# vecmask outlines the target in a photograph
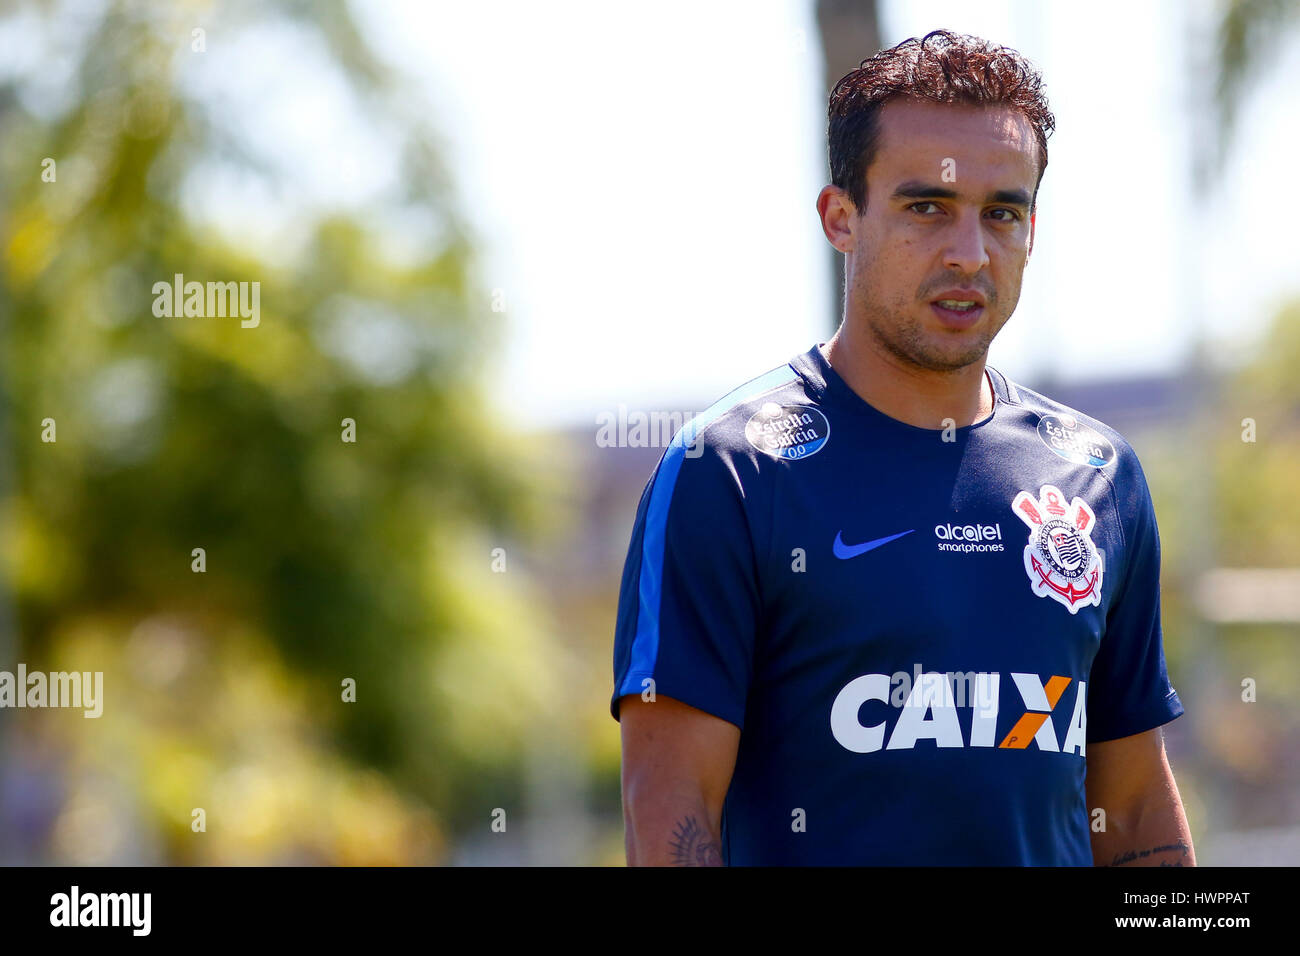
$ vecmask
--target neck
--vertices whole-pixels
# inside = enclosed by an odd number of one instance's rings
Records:
[[[831,366],[858,396],[882,413],[910,425],[923,428],[942,429],[955,422],[957,428],[971,425],[988,417],[994,406],[994,397],[983,360],[953,371],[936,371],[913,366],[853,338],[842,327],[821,351]]]

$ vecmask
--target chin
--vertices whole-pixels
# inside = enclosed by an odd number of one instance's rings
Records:
[[[988,342],[974,344],[960,348],[940,348],[934,347],[920,350],[914,354],[913,361],[917,364],[932,371],[957,371],[982,361],[987,357]]]

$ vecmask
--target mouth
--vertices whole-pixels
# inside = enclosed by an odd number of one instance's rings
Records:
[[[981,293],[971,290],[947,290],[930,301],[930,307],[944,326],[959,330],[973,326],[983,315],[985,308],[985,298]]]

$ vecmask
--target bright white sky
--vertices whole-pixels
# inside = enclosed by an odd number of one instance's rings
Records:
[[[591,422],[598,411],[617,407],[697,410],[729,389],[827,336],[830,291],[828,252],[812,203],[826,176],[821,66],[812,0],[663,0],[650,6],[576,0],[545,4],[516,0],[463,3],[375,2],[367,28],[384,53],[427,84],[469,215],[483,247],[483,284],[505,291],[508,327],[496,391],[504,410],[522,424]],[[1037,244],[1018,310],[991,349],[990,361],[1024,381],[1050,370],[1072,379],[1170,368],[1180,360],[1198,319],[1223,338],[1257,332],[1278,302],[1300,290],[1289,215],[1258,195],[1254,182],[1287,180],[1300,150],[1294,96],[1285,78],[1300,68],[1300,44],[1293,43],[1254,91],[1219,196],[1197,214],[1187,190],[1185,50],[1193,29],[1186,11],[1206,5],[1175,0],[1044,4],[1026,0],[885,2],[882,27],[887,44],[940,27],[983,35],[1021,50],[1041,67],[1058,124],[1040,197]],[[1117,87],[1120,58],[1126,58],[1127,90]]]
[[[500,409],[520,426],[590,424],[622,403],[632,410],[698,411],[733,387],[828,337],[831,307],[830,256],[813,204],[826,178],[822,71],[812,0],[668,0],[637,6],[594,0],[354,0],[369,39],[417,85],[444,137],[461,207],[476,233],[483,287],[505,293],[505,327],[501,354],[490,363]],[[1204,323],[1222,356],[1249,344],[1286,298],[1300,293],[1291,205],[1257,186],[1287,189],[1300,148],[1294,75],[1300,75],[1300,35],[1273,60],[1245,106],[1231,160],[1212,195],[1189,200],[1187,144],[1190,138],[1187,50],[1198,49],[1208,77],[1208,49],[1192,40],[1211,0],[1103,0],[1086,4],[1004,0],[882,0],[886,43],[944,26],[1015,46],[1040,65],[1058,124],[1040,197],[1037,243],[1018,310],[992,347],[991,362],[1028,384],[1050,373],[1074,380],[1171,369],[1184,357],[1197,323]],[[248,151],[282,170],[277,191],[236,165],[215,159],[189,183],[186,208],[239,242],[286,254],[306,236],[306,207],[365,210],[395,173],[395,157],[307,33],[288,26],[245,33],[228,28],[217,6],[206,17],[208,51],[184,60],[182,78]],[[60,67],[88,14],[43,35],[60,50],[32,42],[35,20],[19,17],[5,32],[18,38],[0,70],[35,78],[24,94],[34,110],[66,109],[70,86]],[[387,231],[395,248],[428,232],[428,223],[397,222]],[[406,346],[370,334],[373,362],[384,365]],[[179,13],[172,30],[187,37],[193,22]],[[104,0],[71,0],[72,7],[98,8]]]

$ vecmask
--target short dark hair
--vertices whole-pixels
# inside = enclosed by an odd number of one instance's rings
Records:
[[[861,62],[858,67],[839,80],[830,93],[828,111],[828,151],[832,183],[846,191],[860,212],[866,205],[866,171],[878,151],[881,107],[892,100],[906,98],[945,104],[1012,107],[1027,116],[1035,131],[1039,149],[1039,173],[1034,198],[1047,165],[1047,138],[1055,127],[1055,119],[1048,106],[1039,72],[1020,53],[976,37],[936,29],[922,38],[912,37]]]

